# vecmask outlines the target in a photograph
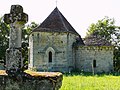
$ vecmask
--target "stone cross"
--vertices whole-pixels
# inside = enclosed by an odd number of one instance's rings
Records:
[[[9,14],[5,14],[4,17],[4,22],[10,25],[10,33],[9,37],[10,35],[9,42],[9,47],[6,51],[6,69],[9,70],[16,70],[16,72],[19,68],[20,70],[23,65],[22,64],[22,60],[21,45],[21,35],[22,29],[25,23],[27,23],[28,19],[28,15],[23,12],[23,10],[22,6],[18,5],[13,5],[12,4],[11,9]]]

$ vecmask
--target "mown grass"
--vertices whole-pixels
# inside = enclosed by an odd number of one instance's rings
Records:
[[[112,75],[114,74],[106,75],[107,74],[95,75],[93,77],[92,73],[91,76],[89,73],[88,75],[84,74],[75,74],[71,73],[73,74],[65,74],[63,78],[62,86],[60,90],[120,90],[120,76]]]

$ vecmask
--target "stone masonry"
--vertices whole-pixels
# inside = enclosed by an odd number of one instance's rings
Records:
[[[79,46],[77,51],[76,49],[76,68],[81,70],[82,71],[89,72],[93,72],[97,73],[98,72],[100,73],[105,72],[109,72],[113,71],[113,56],[112,58],[113,54],[113,47],[111,46],[80,46]],[[93,66],[93,62],[95,59],[96,63],[95,67]]]

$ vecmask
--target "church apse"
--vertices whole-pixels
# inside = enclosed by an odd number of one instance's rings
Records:
[[[68,67],[67,48],[68,44],[67,46],[67,37],[66,33],[58,33],[40,32],[39,35],[39,39],[41,40],[38,40],[38,39],[38,33],[32,33],[35,35],[30,35],[30,39],[32,39],[28,41],[30,41],[29,44],[34,46],[35,47],[30,47],[30,52],[34,52],[29,54],[33,59],[32,61],[30,57],[30,60],[28,61],[32,62],[33,65],[32,66],[30,62],[29,68],[35,68],[39,71],[62,71],[67,70],[66,68]],[[36,40],[33,39],[37,39],[37,40]],[[31,40],[35,40],[34,41],[33,41]]]

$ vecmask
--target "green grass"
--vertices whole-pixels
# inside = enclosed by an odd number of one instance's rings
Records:
[[[93,75],[95,76],[90,75],[74,74],[71,75],[67,74],[68,75],[64,75],[61,89],[59,90],[120,90],[120,76],[108,75],[104,75],[106,74],[102,75]]]

